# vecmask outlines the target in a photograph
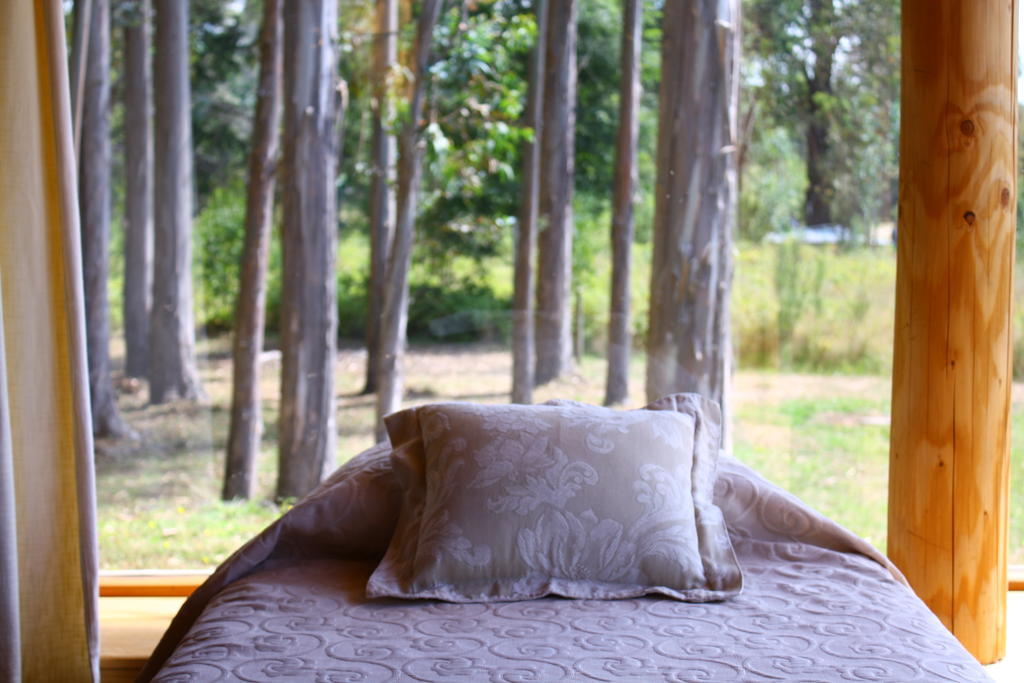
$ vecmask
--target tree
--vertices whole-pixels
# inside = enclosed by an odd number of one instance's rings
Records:
[[[659,106],[659,140],[650,292],[647,379],[646,393],[650,399],[680,391],[699,392],[725,406],[730,359],[729,324],[729,295],[732,274],[731,243],[735,211],[736,163],[735,137],[738,106],[739,0],[689,0],[665,4],[662,27],[662,77]]]
[[[421,120],[425,107],[432,51],[433,30],[440,12],[442,0],[424,0],[420,10],[413,56],[407,115],[399,138],[399,154],[396,229],[389,255],[383,313],[380,332],[379,369],[377,403],[377,439],[384,438],[383,417],[400,407],[404,386],[404,357],[408,311],[408,272],[411,260],[417,204],[422,166],[423,149]]]
[[[284,144],[282,184],[283,206],[283,274],[281,308],[281,339],[282,361],[277,498],[298,497],[307,494],[335,463],[335,427],[333,381],[337,321],[335,267],[337,231],[335,173],[339,105],[335,50],[338,11],[334,0],[311,0],[284,3]]]
[[[76,158],[80,156],[82,127],[82,116],[85,74],[84,70],[86,62],[85,53],[88,48],[92,9],[92,0],[74,0],[72,20],[72,36],[71,53],[69,57],[69,85],[71,100],[71,111],[73,127],[73,146]]]
[[[771,78],[781,78],[786,85],[778,84],[784,93],[785,106],[801,123],[807,178],[802,219],[809,225],[834,222],[833,203],[835,191],[835,174],[832,169],[829,107],[833,92],[833,70],[841,29],[833,0],[756,0],[750,3],[752,22],[757,31],[753,41],[755,55],[764,55],[773,66]]]
[[[574,139],[576,84],[576,36],[577,0],[548,3],[548,31],[546,43],[543,116],[544,122],[541,143],[541,182],[536,334],[536,363],[535,382],[541,385],[569,372],[572,361],[572,329],[571,298],[573,215],[572,206],[574,162]]]
[[[833,66],[839,38],[834,29],[836,22],[836,14],[833,0],[810,0],[808,25],[813,63],[800,71],[806,80],[806,105],[807,123],[805,140],[806,146],[808,183],[805,204],[805,220],[808,225],[832,223],[831,200],[835,191],[832,181],[832,176],[827,169],[830,158],[828,121],[825,102],[833,93],[832,82]]]
[[[154,203],[155,211],[153,290],[149,335],[149,361],[148,366],[150,401],[157,404],[178,398],[198,398],[202,393],[195,358],[195,337],[192,304],[191,249],[192,175],[191,101],[189,80],[188,3],[177,0],[155,0],[155,53],[154,57],[155,111]]]
[[[204,208],[215,191],[233,184],[244,185],[251,148],[251,130],[254,95],[258,88],[258,53],[253,38],[259,35],[263,2],[225,2],[221,0],[188,0],[189,10],[193,159],[196,207]]]
[[[534,304],[535,288],[533,265],[536,240],[540,190],[540,149],[543,127],[544,83],[547,24],[547,0],[538,0],[535,10],[537,28],[535,46],[531,54],[526,121],[532,128],[533,138],[526,143],[523,150],[521,205],[517,228],[514,275],[513,366],[512,399],[514,403],[532,403],[536,357],[535,350]]]
[[[471,3],[450,3],[440,15],[433,37],[434,58],[429,85],[430,119],[424,130],[426,145],[423,163],[423,181],[418,209],[414,261],[429,274],[418,285],[426,290],[438,287],[455,296],[475,296],[487,279],[490,257],[512,260],[514,229],[522,205],[520,172],[525,144],[534,137],[523,111],[527,101],[529,57],[536,44],[535,12],[518,3]],[[473,264],[473,272],[448,267],[453,259]],[[414,321],[423,332],[428,320],[413,321],[411,309],[409,334],[414,335]],[[432,307],[432,303],[412,294],[412,306]],[[505,310],[509,304],[496,298],[491,301]]]
[[[390,247],[394,230],[394,218],[393,165],[395,140],[388,128],[393,112],[390,103],[389,80],[397,61],[398,0],[376,0],[376,35],[374,39],[372,114],[372,161],[369,211],[371,246],[371,261],[366,342],[367,354],[366,378],[363,393],[374,393],[377,389],[380,328],[385,289],[385,281]]]
[[[127,11],[123,17],[124,81],[124,163],[125,185],[124,252],[124,273],[122,299],[125,346],[125,376],[141,378],[147,376],[149,323],[153,264],[152,163],[153,159],[150,108],[151,87],[149,69],[149,0],[132,0],[123,5]]]
[[[608,360],[605,405],[614,405],[624,402],[628,396],[629,365],[632,347],[630,291],[631,252],[634,230],[633,203],[637,174],[637,142],[639,129],[640,79],[640,57],[642,29],[642,2],[638,0],[624,0],[623,9],[619,114],[611,234],[613,261],[608,340]]]
[[[260,35],[260,69],[249,162],[244,241],[233,340],[233,374],[231,411],[222,499],[251,498],[254,492],[256,459],[259,451],[261,420],[259,389],[259,358],[263,346],[267,271],[272,220],[275,164],[279,139],[282,79],[281,0],[263,0],[263,17]]]
[[[89,35],[83,51],[84,66],[83,97],[81,117],[81,148],[78,162],[79,204],[82,235],[82,248],[89,382],[94,434],[98,436],[123,436],[130,432],[120,416],[111,379],[109,352],[109,323],[107,291],[110,212],[111,153],[109,127],[110,83],[110,9],[108,0],[93,0],[87,26],[82,32]]]
[[[892,104],[898,99],[899,3],[894,0],[750,0],[745,51],[752,66],[745,90],[758,104],[758,124],[754,129],[754,145],[769,146],[779,142],[772,132],[776,127],[788,131],[792,146],[802,149],[806,175],[802,217],[806,223],[872,223],[880,218],[891,218],[896,177],[896,109]]]

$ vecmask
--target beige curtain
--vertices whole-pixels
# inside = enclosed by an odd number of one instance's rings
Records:
[[[0,0],[0,310],[0,598],[0,680],[51,681],[98,681],[97,590],[97,558],[94,484],[84,340],[81,262],[63,14],[60,0]]]

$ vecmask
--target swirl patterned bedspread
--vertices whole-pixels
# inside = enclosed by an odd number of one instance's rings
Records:
[[[745,575],[743,593],[720,603],[693,604],[655,597],[605,601],[550,598],[520,602],[457,604],[429,601],[366,600],[364,587],[390,536],[399,499],[383,446],[355,458],[303,502],[229,559],[185,604],[141,677],[160,681],[283,680],[334,681],[416,680],[513,681],[595,680],[680,681],[978,681],[989,680],[984,671],[907,587],[898,571],[872,547],[732,459],[722,460],[716,492]]]

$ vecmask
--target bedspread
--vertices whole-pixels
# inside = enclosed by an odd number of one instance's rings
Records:
[[[722,460],[715,501],[722,508],[745,576],[744,590],[738,597],[718,603],[693,604],[655,597],[605,601],[550,598],[520,602],[457,604],[429,601],[367,600],[363,588],[387,540],[397,496],[380,448],[360,457],[229,560],[185,606],[143,674],[160,681],[277,680],[343,681],[404,680],[528,681],[587,680],[733,681],[766,679],[820,681],[988,681],[986,674],[906,585],[898,571],[871,546],[731,458]]]

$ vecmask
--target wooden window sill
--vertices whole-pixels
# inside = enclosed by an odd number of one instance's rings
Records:
[[[101,571],[99,585],[100,597],[187,597],[210,576],[211,571],[195,570],[180,571],[176,570],[129,570],[127,571]]]
[[[101,655],[100,659],[101,681],[115,683],[134,681],[169,624],[185,600],[209,575],[210,571],[107,571],[101,572],[99,610]]]
[[[1010,591],[1024,591],[1024,565],[1011,565],[1008,570],[1008,587]]]
[[[179,596],[142,597],[120,597],[101,597],[99,602],[101,655],[100,659],[101,679],[106,683],[110,681],[133,681],[142,668],[172,619],[186,598]]]

